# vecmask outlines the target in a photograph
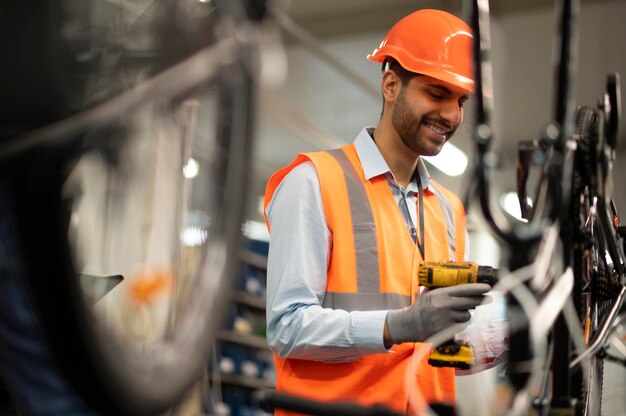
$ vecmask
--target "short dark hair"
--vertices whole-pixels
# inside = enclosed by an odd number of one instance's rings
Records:
[[[407,85],[411,79],[421,74],[406,70],[399,62],[392,58],[387,58],[383,64],[382,68],[383,72],[389,69],[393,70],[400,79],[403,85]]]
[[[389,69],[393,70],[400,79],[402,83],[402,87],[407,86],[411,79],[422,74],[409,71],[402,67],[401,64],[392,58],[386,58],[382,66],[383,73]],[[383,99],[383,107],[381,111],[381,118],[384,111],[385,104]]]

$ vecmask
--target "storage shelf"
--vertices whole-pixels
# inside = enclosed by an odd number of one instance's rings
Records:
[[[265,298],[260,296],[241,291],[235,291],[231,293],[231,298],[234,302],[254,308],[259,310],[264,311],[266,307],[266,303]]]
[[[218,340],[257,349],[265,350],[269,350],[266,339],[262,337],[256,335],[248,334],[244,334],[232,331],[218,331],[217,336]]]
[[[254,377],[247,376],[239,374],[222,373],[220,376],[220,383],[228,385],[242,387],[255,390],[262,389],[275,389],[275,382]]]
[[[266,284],[268,243],[250,239],[245,247],[237,252],[239,279],[227,294],[230,308],[232,321],[227,324],[228,328],[223,328],[217,332],[215,341],[220,355],[220,361],[215,363],[214,373],[209,374],[210,383],[220,384],[227,405],[234,405],[237,412],[240,397],[252,397],[254,391],[275,389],[275,380],[262,379],[261,375],[273,376],[275,372],[271,351],[263,334],[266,324],[265,320],[266,302],[265,290]],[[221,361],[229,358],[233,363]]]
[[[267,256],[254,252],[250,250],[241,250],[239,254],[239,258],[243,263],[265,270],[267,269]]]

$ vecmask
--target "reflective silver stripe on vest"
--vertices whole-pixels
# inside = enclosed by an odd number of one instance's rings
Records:
[[[454,211],[450,203],[441,191],[431,181],[429,187],[435,195],[438,201],[446,223],[448,239],[448,248],[450,259],[450,261],[456,261],[455,248],[455,226]]]
[[[368,311],[394,309],[400,309],[410,305],[411,300],[409,296],[391,293],[348,293],[326,292],[324,300],[324,307],[331,307],[334,309],[340,309],[348,311]]]
[[[359,294],[380,294],[380,277],[379,270],[375,220],[364,185],[346,154],[340,149],[326,151],[337,160],[343,171],[349,201],[356,261],[357,283],[357,290]],[[328,305],[334,308],[346,309],[338,304]],[[325,298],[325,307],[327,302]]]

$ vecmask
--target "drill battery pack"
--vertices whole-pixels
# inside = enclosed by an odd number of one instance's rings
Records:
[[[429,355],[428,362],[431,366],[438,367],[449,367],[467,370],[473,366],[475,362],[475,353],[472,346],[466,341],[456,341],[452,342],[446,343],[432,350]]]

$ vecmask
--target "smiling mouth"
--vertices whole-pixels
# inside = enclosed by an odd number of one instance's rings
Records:
[[[451,129],[442,127],[439,125],[434,124],[426,122],[423,124],[429,129],[438,135],[445,137],[451,132]]]

